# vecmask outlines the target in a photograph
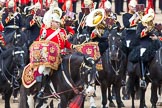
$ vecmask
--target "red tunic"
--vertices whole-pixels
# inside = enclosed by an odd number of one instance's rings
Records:
[[[58,3],[64,3],[66,1],[64,0],[58,0]]]
[[[27,5],[31,0],[20,0],[20,3],[23,5]]]
[[[65,29],[61,28],[59,32],[59,34],[58,32],[55,36],[54,35],[52,39],[49,40],[52,41],[56,43],[58,43],[58,44],[60,47],[60,49],[69,48],[67,49],[72,49],[72,44],[67,40],[66,35],[67,35]],[[50,28],[48,29],[46,29],[46,37],[44,38],[46,41],[47,37],[49,37],[53,32],[57,31]],[[39,33],[42,34],[43,30]],[[40,34],[39,38],[41,36]]]

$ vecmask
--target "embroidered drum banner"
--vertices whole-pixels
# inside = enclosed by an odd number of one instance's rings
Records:
[[[80,52],[84,54],[86,54],[93,58],[95,60],[97,60],[100,56],[99,47],[98,46],[98,42],[90,42],[86,43],[78,47],[75,48]]]
[[[76,47],[77,51],[82,52],[80,53],[86,54],[93,58],[94,60],[98,60],[96,59],[100,58],[100,54],[98,44],[98,42],[90,42],[86,43],[78,47]],[[102,64],[102,62],[98,62],[96,65],[96,69],[101,70],[103,69]]]
[[[55,70],[57,70],[60,63],[60,49],[57,43],[52,42],[50,41],[45,40],[41,41],[36,41],[31,45],[30,50],[30,63],[32,67],[33,67],[37,66],[36,67],[40,65],[46,65],[44,66],[49,67]]]

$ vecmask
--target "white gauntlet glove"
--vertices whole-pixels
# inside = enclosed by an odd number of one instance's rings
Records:
[[[43,29],[41,37],[41,39],[44,39],[46,36],[46,29]]]

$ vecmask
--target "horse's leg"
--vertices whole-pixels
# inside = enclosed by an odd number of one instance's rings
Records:
[[[152,104],[152,108],[156,108],[156,104],[158,99],[157,92],[158,83],[153,81],[151,87],[151,100],[150,100]]]
[[[141,92],[140,99],[140,108],[147,108],[147,107],[145,103],[145,94],[146,88],[140,88]]]
[[[51,98],[47,98],[49,99],[43,100],[42,104],[43,102],[43,105],[37,108],[45,108],[51,105],[49,104],[51,103],[53,99]]]
[[[20,104],[19,102],[19,108],[28,108],[27,105],[27,99],[26,94],[27,92],[24,86],[22,85],[21,84],[20,93],[20,102],[19,100]]]
[[[107,105],[107,86],[106,81],[102,81],[101,83],[101,87],[102,101],[102,108],[109,108],[105,105]]]
[[[116,96],[116,103],[117,101],[118,108],[125,107],[122,101],[121,100],[120,91],[121,87],[120,83],[119,85],[114,85],[115,92]]]
[[[5,108],[11,108],[10,105],[10,100],[12,93],[12,88],[9,89],[11,90],[9,90],[4,94],[5,100]]]
[[[133,77],[134,75],[133,74],[129,76],[127,84],[128,91],[131,95],[132,101],[132,108],[135,108],[134,102],[135,96],[135,89],[134,91],[135,83],[135,77]]]
[[[90,108],[96,108],[95,100],[93,96],[90,96]]]
[[[31,95],[27,95],[27,103],[29,107],[30,108],[35,108],[35,106],[34,95],[30,94]]]
[[[109,86],[108,89],[108,94],[109,106],[112,107],[116,107],[113,101],[112,102],[111,90]]]
[[[68,101],[67,100],[65,95],[61,95],[60,98],[61,96],[60,104],[59,102],[58,108],[67,108]]]

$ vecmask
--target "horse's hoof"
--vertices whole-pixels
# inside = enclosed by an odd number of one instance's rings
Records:
[[[150,108],[157,108],[156,105],[152,105],[152,107]]]
[[[60,102],[59,104],[58,102],[58,107],[56,108],[61,108]]]
[[[115,102],[110,102],[109,105],[111,107],[116,107],[114,103]]]
[[[121,101],[120,107],[125,107],[124,103],[122,102]]]
[[[14,98],[13,101],[13,103],[18,103],[18,101],[19,103],[18,98]]]
[[[113,95],[112,98],[114,100],[116,100],[116,96]]]
[[[98,107],[92,106],[89,108],[96,108]]]
[[[126,95],[121,98],[124,100],[129,100],[130,98],[130,97]]]
[[[157,106],[162,106],[162,102],[157,102]]]

